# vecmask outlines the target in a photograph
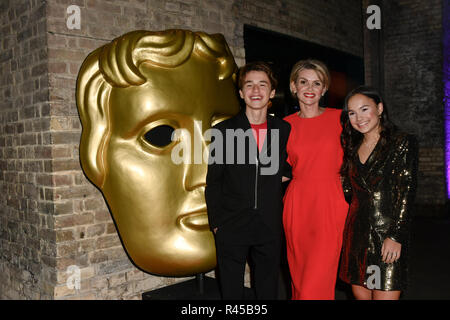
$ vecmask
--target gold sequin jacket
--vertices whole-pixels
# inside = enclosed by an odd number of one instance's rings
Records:
[[[343,183],[344,193],[350,204],[343,236],[343,248],[339,274],[341,279],[348,283],[363,286],[369,289],[386,290],[404,290],[407,283],[407,256],[410,222],[410,208],[414,200],[417,179],[418,147],[417,141],[414,136],[397,131],[392,134],[384,147],[379,141],[364,165],[360,161],[357,154],[354,159],[348,175],[343,177]],[[382,262],[381,249],[383,242],[387,237],[402,244],[400,259],[393,263],[389,264]]]

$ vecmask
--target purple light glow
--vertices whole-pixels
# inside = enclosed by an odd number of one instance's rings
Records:
[[[450,198],[450,1],[443,1],[443,79],[444,95],[445,139],[445,161],[446,171],[447,193],[447,198]]]

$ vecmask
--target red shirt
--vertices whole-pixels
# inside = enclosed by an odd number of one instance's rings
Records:
[[[251,124],[253,134],[257,143],[257,145],[260,153],[264,143],[264,141],[266,137],[267,133],[267,120],[265,123],[261,124]]]

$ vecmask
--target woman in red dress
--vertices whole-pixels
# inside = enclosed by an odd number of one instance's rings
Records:
[[[340,141],[341,128],[340,121],[341,110],[319,107],[319,101],[329,87],[330,78],[328,69],[322,62],[314,60],[302,60],[294,65],[290,78],[290,91],[298,99],[300,111],[284,118],[291,124],[291,131],[287,146],[288,161],[292,168],[292,177],[284,198],[283,226],[285,230],[288,262],[291,275],[292,299],[334,299],[338,265],[341,250],[343,230],[348,209],[348,205],[345,200],[339,173],[343,157]]]

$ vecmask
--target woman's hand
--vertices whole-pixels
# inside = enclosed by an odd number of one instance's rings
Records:
[[[381,251],[382,259],[383,262],[388,263],[392,263],[396,261],[400,258],[401,248],[401,244],[389,238],[386,238],[383,243]]]

